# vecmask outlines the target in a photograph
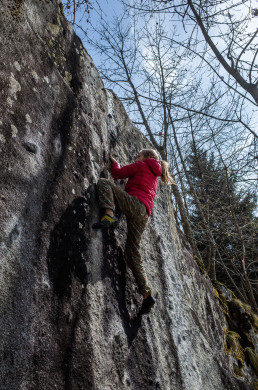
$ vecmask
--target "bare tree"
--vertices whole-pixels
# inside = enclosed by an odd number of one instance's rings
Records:
[[[75,26],[79,27],[80,23],[85,23],[85,21],[89,22],[90,14],[94,8],[97,8],[101,12],[101,8],[98,0],[63,0],[62,2],[64,10],[65,13],[70,22]]]
[[[205,181],[201,183],[204,202],[200,199],[188,171],[187,160],[192,144],[197,149],[204,146],[213,153],[218,161],[223,155],[223,162],[227,168],[234,172],[246,189],[251,189],[255,163],[255,134],[250,113],[245,107],[245,103],[254,105],[247,96],[222,75],[217,67],[209,62],[207,42],[203,47],[203,51],[196,54],[197,49],[189,42],[179,40],[176,28],[168,34],[166,30],[166,21],[161,17],[146,21],[131,20],[130,24],[124,16],[108,24],[103,21],[101,27],[92,27],[89,37],[96,50],[103,56],[103,63],[99,69],[106,85],[115,89],[133,120],[148,137],[163,159],[169,160],[178,185],[172,188],[176,220],[182,228],[192,247],[194,254],[201,259],[203,255],[199,250],[199,243],[191,222],[192,207],[190,202],[189,193],[194,198],[201,220],[200,228],[205,231],[205,244],[208,249],[205,253],[203,260],[211,278],[216,279],[221,266],[232,287],[242,299],[256,305],[253,289],[255,283],[255,260],[248,260],[245,249],[250,243],[244,234],[238,236],[243,246],[237,251],[242,261],[242,268],[237,267],[232,259],[225,263],[224,247],[218,244],[211,222],[213,218],[209,204],[209,198],[205,197]],[[235,219],[235,234],[240,234],[241,228],[239,221]],[[246,277],[242,277],[244,269]]]
[[[247,157],[252,149],[252,132],[245,131],[247,123],[237,117],[242,108],[242,101],[241,96],[225,104],[228,98],[228,89],[218,88],[216,75],[209,79],[209,84],[205,90],[202,86],[203,77],[202,64],[197,68],[195,77],[189,75],[189,69],[186,65],[189,61],[189,50],[177,45],[173,36],[165,37],[162,22],[151,26],[146,25],[138,32],[131,24],[126,24],[123,19],[117,19],[113,25],[102,25],[102,29],[97,31],[98,37],[95,42],[95,47],[105,58],[103,65],[100,69],[103,77],[110,86],[116,87],[120,97],[124,102],[135,123],[141,128],[159,152],[163,159],[168,159],[174,168],[174,173],[179,186],[173,186],[173,192],[175,203],[175,209],[179,211],[176,217],[190,242],[195,254],[200,257],[200,255],[190,222],[190,207],[187,193],[191,192],[201,216],[203,229],[205,229],[209,250],[208,257],[204,260],[211,278],[216,279],[218,258],[232,285],[242,299],[250,301],[255,305],[251,288],[247,294],[243,294],[246,288],[239,289],[238,285],[223,261],[223,257],[217,244],[210,226],[210,217],[209,210],[204,210],[189,176],[186,161],[192,141],[199,145],[204,145],[214,151],[219,159],[223,153],[226,164],[236,171],[241,172],[238,163],[240,155],[246,164],[245,169],[241,168],[244,178],[252,171],[252,164],[247,164]],[[242,143],[246,142],[246,151]],[[248,283],[248,278],[244,281]]]
[[[220,76],[223,80],[224,75],[221,73],[220,66],[230,76],[228,82],[230,88],[237,89],[240,85],[254,100],[258,105],[258,73],[257,56],[258,52],[257,45],[258,40],[257,27],[251,25],[251,20],[256,14],[255,9],[251,6],[256,2],[248,0],[234,1],[235,0],[201,1],[195,1],[189,0],[185,1],[165,0],[137,0],[132,4],[125,1],[126,5],[142,15],[153,16],[153,14],[165,14],[170,16],[171,23],[176,19],[182,23],[185,32],[184,39],[181,39],[181,43],[188,47],[198,55],[200,54],[214,69]],[[201,40],[200,32],[203,38]]]

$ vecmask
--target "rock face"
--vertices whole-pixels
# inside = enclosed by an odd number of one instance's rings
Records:
[[[113,232],[92,231],[91,226],[99,218],[95,184],[99,177],[110,177],[107,167],[108,155],[112,151],[122,164],[131,162],[141,148],[149,146],[148,142],[129,120],[122,105],[113,92],[105,89],[91,59],[63,15],[61,4],[56,0],[1,0],[1,86],[0,103],[1,219],[1,264],[0,289],[1,311],[1,390],[76,390],[82,389],[107,390],[111,389],[214,390],[251,389],[251,370],[247,364],[242,378],[236,378],[233,373],[234,356],[226,353],[224,346],[226,321],[212,286],[206,277],[201,275],[186,243],[182,242],[175,225],[167,187],[159,185],[155,206],[142,241],[142,255],[157,304],[151,315],[140,318],[136,315],[141,301],[131,273],[126,270],[122,255],[126,231],[126,225],[122,217],[118,228]]]

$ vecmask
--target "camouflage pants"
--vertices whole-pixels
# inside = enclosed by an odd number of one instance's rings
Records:
[[[101,208],[115,210],[115,205],[114,200],[116,200],[121,211],[125,214],[127,222],[127,240],[126,240],[124,256],[127,265],[132,271],[140,292],[143,296],[147,296],[151,292],[147,279],[146,272],[143,265],[139,249],[141,237],[148,220],[148,214],[145,205],[134,196],[130,195],[119,187],[120,186],[115,185],[106,179],[99,179],[98,183],[97,183],[99,199],[99,204]]]

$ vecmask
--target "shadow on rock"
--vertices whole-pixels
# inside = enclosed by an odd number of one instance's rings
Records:
[[[107,309],[110,304],[109,300],[113,293],[115,296],[118,310],[123,323],[124,330],[127,337],[128,346],[130,347],[138,333],[141,323],[142,318],[139,315],[131,316],[127,308],[126,299],[126,265],[124,261],[122,250],[121,248],[116,246],[114,235],[112,230],[108,231],[103,231],[103,259],[104,259],[102,271],[102,279],[108,277],[111,283],[111,287],[112,291],[108,292],[106,300]]]
[[[80,197],[74,200],[65,211],[60,220],[55,226],[50,237],[50,245],[47,256],[47,260],[49,276],[53,286],[54,293],[61,299],[70,297],[71,289],[72,276],[78,279],[83,284],[87,284],[88,280],[88,277],[85,258],[88,245],[88,240],[85,235],[85,231],[87,219],[86,210],[85,212],[86,198]]]
[[[127,348],[123,354],[116,363],[118,374],[120,371],[124,373],[124,366],[126,366],[134,388],[145,390],[158,389],[155,384],[156,372],[156,364],[152,357],[152,352],[148,340],[146,330],[146,323],[142,324],[142,317],[138,314],[133,315],[130,310],[130,305],[133,300],[136,304],[136,296],[130,284],[134,282],[132,278],[126,271],[126,265],[123,257],[122,248],[118,247],[112,231],[103,231],[103,257],[102,276],[103,282],[106,278],[105,287],[105,305],[106,309],[104,317],[104,329],[109,327],[113,317],[115,308],[121,318],[124,331],[127,341]],[[138,370],[135,362],[138,361],[142,371]],[[114,340],[119,339],[119,334],[114,337]],[[126,285],[126,278],[129,278],[128,282]],[[149,322],[151,320],[147,317]]]
[[[53,300],[53,321],[55,322],[58,341],[59,366],[65,383],[64,390],[70,390],[77,383],[79,388],[83,388],[84,384],[88,389],[93,389],[93,376],[90,358],[90,341],[87,323],[89,322],[87,305],[85,305],[86,289],[86,285],[88,282],[88,276],[86,263],[87,259],[87,252],[89,240],[89,234],[84,234],[89,230],[87,209],[90,198],[85,197],[77,197],[68,207],[52,231],[50,238],[50,245],[47,256],[47,260],[49,276],[53,287],[54,296],[57,297],[57,301]],[[78,327],[82,322],[86,330],[84,334],[84,341],[79,348],[76,346],[77,340],[77,333]],[[80,282],[77,286],[72,286],[73,278]],[[84,358],[80,359],[80,354],[83,354]],[[76,375],[79,371],[80,375]]]

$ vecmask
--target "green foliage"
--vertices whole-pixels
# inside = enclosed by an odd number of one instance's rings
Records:
[[[196,150],[192,145],[192,151],[188,158],[188,167],[191,180],[204,216],[205,221],[200,213],[200,209],[191,191],[188,192],[190,203],[190,219],[198,249],[204,262],[205,267],[209,270],[208,262],[211,252],[211,241],[208,230],[212,233],[216,246],[215,260],[216,278],[234,291],[235,289],[232,281],[225,272],[224,264],[230,273],[237,286],[242,289],[242,280],[241,282],[244,261],[250,280],[258,281],[258,268],[257,259],[258,237],[257,233],[258,219],[254,215],[256,204],[256,196],[248,191],[244,193],[237,190],[237,183],[238,179],[237,174],[227,169],[221,162],[216,163],[214,154],[209,154],[204,150]]]
[[[12,4],[12,2],[6,6],[10,9],[13,19],[18,20],[20,19],[21,15],[22,8],[23,2],[23,0],[15,0]]]
[[[245,349],[245,353],[247,356],[251,366],[252,366],[257,376],[258,376],[258,353],[256,353],[253,349],[248,347],[248,348]]]
[[[231,354],[235,357],[236,361],[233,365],[234,372],[236,376],[243,376],[242,370],[246,364],[252,367],[253,371],[257,374],[258,364],[258,355],[256,351],[256,336],[258,329],[258,317],[249,305],[236,298],[233,292],[229,290],[222,284],[216,281],[213,281],[215,294],[218,299],[225,314],[229,328],[223,328],[225,335],[225,342],[224,344],[226,353]]]
[[[194,258],[199,268],[200,272],[204,275],[206,272],[206,270],[203,262],[202,259],[201,259],[197,256],[195,254]]]

